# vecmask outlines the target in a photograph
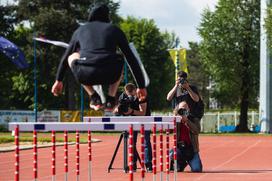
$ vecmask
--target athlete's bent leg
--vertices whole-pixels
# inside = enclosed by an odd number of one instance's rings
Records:
[[[116,104],[116,100],[115,97],[118,90],[119,85],[123,78],[123,69],[121,73],[121,74],[118,80],[112,84],[109,85],[108,94],[106,100],[106,105],[105,103],[106,109],[106,110],[111,111],[112,111],[112,110]]]
[[[114,83],[110,85],[109,86],[108,95],[112,97],[115,97],[118,90],[118,88],[122,79],[122,76],[120,76],[120,78]]]
[[[80,58],[80,54],[77,52],[76,52],[72,54],[68,57],[68,64],[70,68],[72,67],[72,63],[78,59]]]
[[[92,85],[84,85],[82,84],[83,87],[89,96],[90,100],[90,108],[91,108],[95,110],[99,110],[101,108],[102,104],[101,98],[100,97],[93,88]],[[76,52],[72,54],[68,57],[68,63],[70,68],[72,69],[72,68],[74,61],[78,60],[80,58],[80,54],[77,52]]]
[[[85,91],[86,91],[89,96],[93,95],[95,92],[95,91],[92,86],[88,85],[84,85],[82,84],[83,87]]]

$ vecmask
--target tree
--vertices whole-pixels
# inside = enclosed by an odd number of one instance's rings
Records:
[[[23,49],[27,59],[31,65],[33,67],[33,34],[35,32],[37,36],[42,36],[49,39],[68,42],[74,30],[78,27],[77,20],[83,20],[87,18],[87,10],[93,1],[86,0],[80,1],[73,0],[69,1],[63,0],[58,1],[26,0],[20,0],[15,7],[15,14],[18,21],[11,26],[16,28],[12,34],[16,43]],[[168,105],[165,98],[166,94],[170,89],[174,82],[174,66],[167,51],[168,48],[172,48],[176,39],[175,34],[166,32],[160,32],[153,20],[148,20],[144,19],[140,20],[132,17],[123,20],[118,16],[117,11],[120,4],[110,0],[104,0],[110,7],[113,19],[113,23],[118,25],[121,24],[121,28],[125,31],[130,41],[133,41],[142,58],[152,83],[149,87],[149,95],[152,101],[152,108],[161,108]],[[65,80],[65,95],[60,98],[55,98],[50,92],[51,87],[54,80],[57,67],[64,50],[63,48],[41,43],[37,43],[38,81],[38,104],[39,110],[46,109],[54,109],[67,108],[74,109],[79,107],[75,104],[79,98],[79,85],[74,84],[72,73],[67,72]],[[7,92],[9,103],[4,105],[14,108],[26,109],[33,108],[33,68],[29,68],[20,74],[17,73],[11,76],[9,80],[11,92]]]
[[[216,86],[215,94],[222,104],[234,106],[239,102],[240,104],[240,122],[237,127],[237,131],[245,132],[248,131],[248,127],[247,114],[249,106],[257,106],[257,100],[259,76],[259,47],[260,43],[259,39],[260,35],[260,1],[254,0],[243,0],[239,1],[233,0],[220,0],[214,13],[207,9],[204,11],[201,23],[199,27],[199,33],[203,40],[200,46],[200,54],[205,68],[215,82]]]
[[[197,86],[198,89],[204,101],[206,107],[208,108],[209,106],[209,93],[207,89],[206,88],[209,84],[209,78],[208,74],[205,70],[202,64],[199,53],[199,44],[195,42],[189,42],[189,50],[187,50],[187,60],[189,75],[189,80],[193,85]]]
[[[21,108],[24,107],[24,101],[21,100],[25,98],[24,97],[18,98],[20,97],[18,93],[24,91],[27,86],[27,83],[22,80],[24,79],[17,79],[16,82],[16,86],[23,82],[25,83],[25,85],[20,87],[17,92],[14,88],[14,81],[16,78],[16,76],[23,75],[28,70],[20,70],[5,56],[1,53],[0,54],[0,86],[1,84],[0,99],[1,104],[0,107],[2,109],[11,108],[11,109],[16,107],[12,105],[17,105],[17,108]],[[8,5],[0,5],[0,35],[8,39],[16,44],[20,47],[17,40],[17,34],[14,25],[17,21],[16,16],[16,6],[7,4]]]
[[[145,67],[150,78],[150,84],[148,93],[151,100],[152,109],[156,109],[166,107],[167,104],[166,99],[166,94],[171,88],[174,82],[174,66],[167,51],[168,48],[172,48],[176,39],[176,36],[167,32],[161,33],[153,20],[142,19],[138,19],[131,17],[129,17],[120,24],[121,28],[126,34],[128,38],[129,42],[133,42],[139,53]]]
[[[16,18],[14,13],[15,9],[15,6],[11,5],[0,5],[0,35],[3,36],[7,36],[14,31],[14,26],[12,25],[16,22]]]

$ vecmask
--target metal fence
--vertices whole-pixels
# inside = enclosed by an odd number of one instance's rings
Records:
[[[235,111],[233,112],[228,112],[206,113],[203,117],[201,121],[201,131],[205,133],[212,132],[212,133],[219,132],[232,132],[239,123],[239,119],[240,115],[239,112]],[[252,112],[248,112],[248,128],[252,131],[259,132],[259,127],[260,123],[259,119],[259,115],[257,112],[251,111]]]
[[[204,133],[210,133],[229,132],[233,132],[235,128],[239,123],[240,112],[236,111],[231,111],[233,112],[212,112],[214,113],[209,112],[205,113],[201,121],[201,132]],[[259,113],[255,111],[251,111],[249,112],[248,113],[248,128],[252,131],[259,132],[260,126],[260,124]],[[171,111],[170,113],[153,112],[152,115],[172,115]]]
[[[205,113],[201,121],[201,132],[206,133],[232,132],[233,132],[235,128],[239,123],[239,118],[240,116],[238,111],[233,111],[231,112],[212,112],[214,113],[209,112]],[[34,122],[34,111],[24,111],[20,110],[14,111],[4,110],[0,110],[0,126],[7,127],[8,122]],[[65,121],[65,122],[70,121],[79,121],[79,115],[77,119],[71,119],[74,117],[73,114],[68,111],[43,111],[38,115],[43,119],[38,121],[48,122],[52,122]],[[248,114],[248,128],[252,131],[259,132],[260,128],[260,121],[258,112],[254,111],[250,111]],[[152,116],[170,116],[174,113],[170,112],[152,112]],[[102,116],[100,115],[96,115],[91,112],[89,112],[91,116]],[[74,110],[75,114],[76,116],[76,112]]]

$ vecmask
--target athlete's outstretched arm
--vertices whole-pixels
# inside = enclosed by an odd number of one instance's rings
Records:
[[[145,88],[145,83],[144,76],[141,70],[140,65],[139,65],[135,56],[129,46],[128,41],[124,33],[120,30],[119,32],[118,30],[118,44],[121,50],[125,56],[129,65],[131,68],[132,72],[135,77],[137,84],[139,88]]]
[[[63,88],[63,84],[62,81],[64,77],[65,72],[68,67],[68,59],[69,55],[70,55],[77,50],[78,46],[77,35],[77,30],[73,35],[70,42],[68,47],[63,55],[61,60],[57,71],[56,80],[53,85],[51,91],[54,95],[55,96],[57,96],[61,94]]]

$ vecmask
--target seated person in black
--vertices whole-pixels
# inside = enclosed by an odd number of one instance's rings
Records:
[[[148,98],[142,99],[136,96],[136,87],[133,83],[129,83],[125,85],[124,89],[125,89],[123,93],[119,96],[119,103],[117,107],[115,108],[114,113],[125,116],[150,116],[151,114]],[[145,149],[144,150],[145,154],[145,158],[144,162],[146,167],[147,172],[151,172],[152,170],[152,152],[150,138],[151,131],[150,130],[146,130],[144,134],[144,145]],[[136,147],[138,131],[134,131],[133,134],[134,155],[133,160],[133,167],[136,172],[137,165],[137,162]]]
[[[139,88],[137,92],[140,96],[145,97],[147,93],[146,93],[144,77],[136,58],[129,47],[127,39],[123,31],[110,23],[109,14],[109,8],[103,4],[96,4],[92,9],[89,15],[88,23],[79,27],[73,34],[68,47],[62,58],[57,71],[56,80],[52,88],[52,93],[56,96],[62,92],[63,86],[62,79],[63,81],[66,69],[70,67],[77,81],[82,84],[84,88],[90,97],[91,101],[91,104],[101,104],[101,99],[91,86],[100,84],[105,85],[109,85],[109,90],[106,102],[106,107],[112,109],[115,104],[115,97],[120,81],[120,79],[124,63],[122,56],[116,53],[119,47],[125,56],[134,75]]]

